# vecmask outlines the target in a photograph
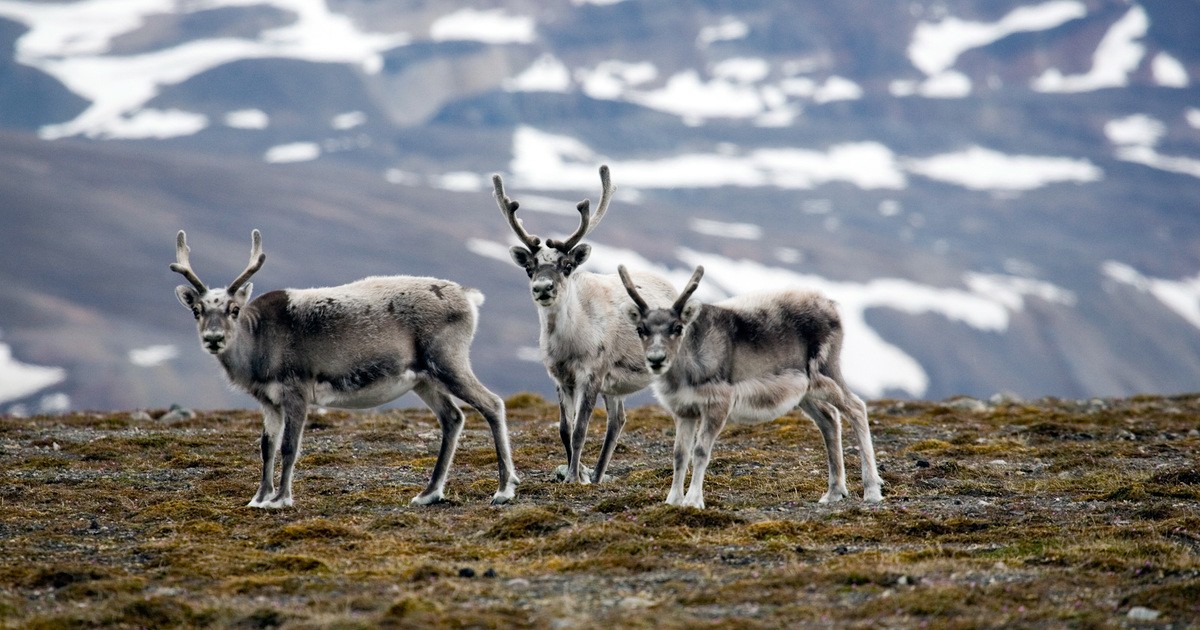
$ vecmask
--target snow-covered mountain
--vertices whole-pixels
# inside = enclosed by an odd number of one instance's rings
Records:
[[[562,235],[573,228],[575,200],[598,194],[597,165],[608,163],[619,191],[609,218],[593,235],[592,271],[611,272],[620,264],[660,270],[681,285],[695,264],[706,265],[705,298],[797,284],[823,289],[840,303],[847,328],[846,379],[864,396],[940,397],[1010,390],[1022,395],[1075,397],[1191,391],[1200,378],[1200,2],[1107,0],[798,3],[769,0],[734,3],[625,1],[382,3],[353,0],[154,0],[0,1],[0,361],[0,410],[250,405],[250,398],[226,390],[172,294],[173,231],[187,228],[201,276],[237,273],[251,227],[262,229],[269,261],[254,281],[259,290],[346,282],[369,273],[431,273],[483,288],[488,296],[475,346],[476,370],[499,392],[552,390],[536,356],[536,314],[506,249],[513,241],[490,196],[490,173],[502,173],[534,232]]]

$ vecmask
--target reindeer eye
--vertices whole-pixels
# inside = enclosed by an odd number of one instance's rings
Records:
[[[648,336],[648,332],[646,328],[640,326],[636,328],[637,336],[644,338]]]
[[[681,335],[683,331],[683,327],[680,325],[675,325],[671,331],[672,336],[677,336]]]
[[[230,307],[230,314],[232,318],[237,318],[240,312],[240,307],[239,307],[235,305]]]

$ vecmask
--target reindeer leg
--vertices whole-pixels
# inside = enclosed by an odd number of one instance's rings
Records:
[[[458,439],[465,420],[464,415],[448,394],[433,384],[420,383],[413,390],[433,412],[438,420],[442,435],[437,459],[427,487],[410,502],[414,505],[427,505],[441,501],[444,497],[444,483],[456,449]]]
[[[584,387],[581,391],[577,391],[576,401],[575,419],[571,435],[571,457],[567,473],[566,482],[571,483],[590,484],[591,480],[584,468],[581,460],[589,423],[599,392],[601,378],[594,377]]]
[[[447,379],[447,385],[453,394],[477,410],[489,424],[497,455],[499,474],[499,487],[492,499],[492,505],[507,503],[515,496],[515,487],[521,481],[515,471],[508,436],[505,405],[502,399],[482,385],[468,369],[462,370],[453,378]]]
[[[866,406],[861,399],[854,394],[847,388],[843,388],[843,398],[836,403],[843,413],[848,416],[860,449],[861,468],[864,490],[863,496],[864,501],[873,502],[882,501],[881,487],[883,483],[878,473],[873,445],[869,427]]]
[[[559,429],[560,438],[566,453],[567,464],[558,466],[555,470],[556,478],[561,481],[566,481],[573,452],[571,445],[573,427],[575,418],[573,414],[575,409],[574,396],[574,390],[567,390],[560,385],[556,388],[558,393],[560,414]]]
[[[262,507],[277,508],[293,506],[292,483],[294,467],[300,454],[302,437],[308,410],[306,400],[298,394],[289,393],[284,395],[281,405],[283,420],[283,431],[281,446],[282,466],[279,489],[273,497],[262,505]]]
[[[623,396],[604,396],[606,410],[608,418],[605,438],[596,467],[592,475],[592,483],[599,483],[604,480],[606,470],[616,446],[626,421]]]
[[[682,500],[681,505],[701,508],[705,507],[703,492],[704,476],[711,457],[712,450],[716,440],[725,425],[730,409],[730,402],[723,402],[711,405],[702,412],[701,420],[702,428],[696,439],[693,456],[691,484],[687,493]]]
[[[281,408],[269,403],[264,403],[262,407],[263,419],[263,429],[260,441],[262,468],[260,486],[256,494],[247,505],[251,507],[264,508],[268,500],[275,492],[273,474],[276,455],[280,448],[284,423]]]
[[[665,502],[672,505],[682,505],[684,498],[684,487],[688,469],[690,465],[700,418],[699,416],[684,416],[676,414],[675,419],[675,427],[676,431],[673,450],[673,474],[671,488]]]
[[[806,396],[799,405],[813,421],[821,432],[825,444],[828,464],[828,491],[819,499],[820,503],[836,502],[849,495],[846,485],[841,440],[841,428],[837,409],[827,403],[816,401],[810,396]]]

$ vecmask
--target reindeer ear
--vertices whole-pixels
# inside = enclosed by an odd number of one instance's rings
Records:
[[[248,282],[236,290],[232,296],[233,301],[240,306],[244,306],[248,302],[253,289],[253,283]]]
[[[585,243],[576,245],[573,249],[571,249],[568,255],[574,267],[579,267],[589,258],[591,251],[591,246]]]
[[[180,303],[189,309],[193,309],[195,305],[200,299],[200,294],[193,288],[186,285],[178,285],[175,290],[176,296]]]
[[[532,254],[527,248],[519,246],[515,246],[510,249],[510,255],[515,263],[519,266],[525,268],[529,268],[529,263],[532,258]]]
[[[640,307],[636,304],[632,302],[628,302],[623,305],[621,310],[626,319],[636,327],[641,324],[642,316]]]
[[[680,318],[685,326],[693,322],[700,312],[702,304],[699,300],[689,299],[680,312]]]

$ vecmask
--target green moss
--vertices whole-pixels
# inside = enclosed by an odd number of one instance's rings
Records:
[[[566,519],[575,517],[570,508],[522,507],[504,516],[487,530],[484,536],[499,540],[506,540],[522,538],[539,537],[572,525],[570,521]]]

